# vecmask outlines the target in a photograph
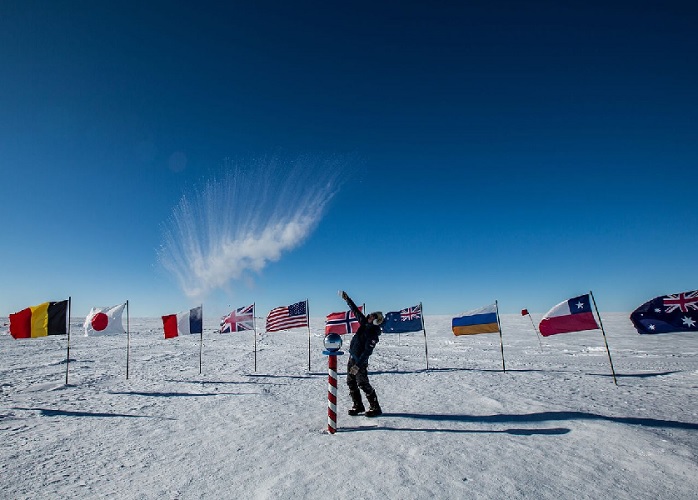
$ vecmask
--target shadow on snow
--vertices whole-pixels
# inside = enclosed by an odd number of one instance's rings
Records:
[[[283,375],[261,374],[256,373],[252,374],[246,374],[250,377],[261,378],[268,378],[277,379],[275,378],[284,379],[311,379],[316,378],[320,376],[327,376],[327,372],[322,373],[314,372],[310,372],[306,375]]]
[[[25,408],[15,407],[16,410],[35,411],[40,411],[41,416],[52,417],[58,417],[62,416],[71,417],[97,417],[101,418],[108,417],[135,418],[156,418],[159,420],[176,420],[176,419],[158,416],[157,417],[146,415],[137,415],[116,413],[98,412],[92,412],[68,410],[64,410],[40,408]]]
[[[561,435],[569,433],[571,429],[565,428],[535,429],[516,429],[518,428],[496,430],[496,429],[489,430],[481,429],[441,429],[419,428],[404,428],[385,426],[360,426],[356,427],[341,427],[336,432],[350,432],[374,430],[404,431],[411,432],[423,432],[462,433],[504,433],[512,435],[520,435],[524,436],[537,435]]]
[[[607,421],[630,425],[638,425],[651,427],[693,430],[698,430],[698,424],[660,419],[636,417],[621,417],[609,416],[585,412],[569,411],[555,411],[526,414],[501,414],[477,416],[473,415],[398,413],[383,413],[384,417],[406,418],[419,420],[476,423],[522,423],[577,420],[592,420]]]
[[[535,369],[513,368],[507,368],[505,372],[500,368],[462,368],[449,367],[445,368],[435,368],[407,370],[397,369],[369,370],[369,374],[408,374],[450,372],[473,372],[494,373],[558,373],[571,374],[578,373],[559,369]],[[636,373],[616,373],[616,378],[646,378],[664,376],[680,373],[680,371],[677,370],[673,371]],[[613,375],[610,373],[587,373],[587,375],[609,377]],[[337,372],[342,374],[345,372]]]
[[[227,392],[211,393],[196,393],[174,392],[151,392],[129,391],[120,392],[118,391],[110,391],[109,394],[118,395],[132,395],[154,397],[164,397],[168,398],[173,397],[205,397],[227,395],[242,395],[248,393],[231,393]]]

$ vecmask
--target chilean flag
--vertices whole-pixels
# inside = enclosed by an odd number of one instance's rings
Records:
[[[590,298],[589,293],[560,303],[547,312],[542,319],[539,326],[540,333],[544,336],[548,336],[556,334],[588,330],[598,329],[599,327],[591,310]]]
[[[202,333],[202,306],[186,311],[170,315],[162,316],[164,335],[166,339],[175,337],[186,334]]]

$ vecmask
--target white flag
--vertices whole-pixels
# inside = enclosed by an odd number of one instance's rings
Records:
[[[85,336],[96,334],[116,334],[125,333],[122,322],[122,314],[126,304],[125,303],[109,307],[93,307],[85,320],[84,326],[85,330]]]

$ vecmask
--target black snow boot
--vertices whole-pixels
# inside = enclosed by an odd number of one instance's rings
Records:
[[[350,395],[353,402],[353,406],[348,411],[348,415],[353,416],[359,415],[359,414],[364,412],[365,410],[360,391],[350,391]]]
[[[369,403],[369,409],[365,412],[365,416],[370,417],[375,417],[381,415],[382,411],[379,404],[377,396],[375,391],[370,394],[367,394],[367,398]]]

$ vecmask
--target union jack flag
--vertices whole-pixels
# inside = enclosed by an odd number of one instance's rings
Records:
[[[666,308],[666,313],[670,313],[678,309],[682,312],[688,312],[689,309],[698,310],[698,290],[694,291],[681,293],[678,294],[668,295],[663,299],[663,303]]]
[[[221,320],[221,324],[220,333],[241,332],[241,331],[254,330],[254,313],[255,305],[251,303],[251,305],[239,308],[233,311]]]
[[[420,305],[409,307],[400,311],[401,321],[409,321],[421,318],[421,303]]]

